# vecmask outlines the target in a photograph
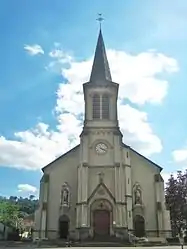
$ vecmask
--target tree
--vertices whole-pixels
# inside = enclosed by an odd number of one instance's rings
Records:
[[[34,195],[30,195],[29,197],[29,201],[30,199],[31,201],[36,197]]]
[[[1,221],[4,225],[13,226],[11,227],[16,227],[19,215],[19,206],[16,204],[9,202],[5,201],[1,201],[0,204],[0,223]]]
[[[0,203],[0,222],[4,225],[3,236],[3,237],[5,236],[5,232],[6,226],[13,227],[13,228],[17,228],[17,226],[19,218],[18,219],[19,213],[19,209],[18,205],[10,202],[1,200]]]
[[[178,233],[185,219],[186,223],[187,221],[187,212],[186,214],[187,208],[187,204],[186,200],[187,194],[187,172],[183,173],[179,170],[176,177],[175,178],[172,174],[166,184],[166,203],[167,207],[170,211],[171,220],[171,224],[174,237]]]

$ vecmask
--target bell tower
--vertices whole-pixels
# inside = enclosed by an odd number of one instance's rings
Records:
[[[93,128],[109,128],[119,132],[118,124],[117,107],[118,90],[119,84],[112,82],[111,74],[108,62],[104,43],[101,29],[100,28],[95,54],[89,82],[85,83],[83,86],[84,91],[85,111],[85,118],[84,123],[83,134]]]
[[[105,173],[104,183],[111,193],[110,196],[118,203],[119,207],[114,207],[113,214],[116,220],[122,220],[118,217],[119,210],[122,210],[121,205],[125,206],[124,197],[124,187],[122,179],[123,172],[122,169],[122,135],[119,128],[118,123],[117,107],[118,91],[119,85],[113,82],[106,53],[102,32],[100,28],[90,77],[89,81],[83,84],[85,107],[85,115],[83,131],[80,135],[80,163],[78,169],[78,189],[77,212],[77,225],[79,231],[87,229],[88,232],[91,226],[90,214],[89,211],[92,200],[90,199],[99,182],[98,177],[100,173]],[[118,224],[122,226],[124,224]]]

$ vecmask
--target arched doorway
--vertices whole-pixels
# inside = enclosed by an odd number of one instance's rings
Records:
[[[106,239],[106,237],[110,236],[111,232],[111,226],[113,218],[112,216],[113,214],[113,207],[109,200],[105,199],[97,199],[92,203],[90,208],[91,212],[91,222],[92,232],[93,237],[97,240],[104,239]]]
[[[59,237],[62,239],[67,239],[69,234],[69,221],[70,221],[68,216],[66,215],[62,215],[61,217],[60,215],[59,222]]]
[[[145,235],[145,222],[144,218],[140,215],[136,215],[134,219],[134,226],[135,236],[138,237],[144,237]]]
[[[111,235],[110,234],[110,212],[108,210],[104,210],[100,209],[102,210],[94,210],[93,213],[93,223],[94,237],[98,237]]]

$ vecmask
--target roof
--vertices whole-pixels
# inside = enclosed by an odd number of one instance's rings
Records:
[[[107,81],[112,81],[112,79],[108,61],[105,48],[104,42],[101,30],[100,29],[96,47],[94,59],[92,68],[91,73],[90,79],[90,83],[97,84],[98,82],[102,84],[106,82]]]
[[[162,167],[152,161],[148,158],[144,156],[129,146],[123,143],[123,145],[125,148],[129,148],[130,150],[134,152],[138,155],[146,160],[150,163],[154,165],[155,167],[159,168],[160,172],[161,171],[164,169]]]
[[[160,172],[161,170],[162,172],[163,168],[149,159],[138,152],[129,146],[123,143],[123,145],[124,147],[129,149],[134,152],[138,155],[146,160],[150,163],[154,165],[155,167],[159,168]],[[80,145],[80,144],[76,146],[59,157],[57,158],[53,161],[49,163],[49,164],[42,168],[43,173],[44,171],[47,167],[52,166],[53,163],[61,159],[70,153],[76,150]]]
[[[54,160],[42,168],[43,173],[44,171],[47,167],[52,166],[53,163],[61,159],[70,153],[76,150],[80,145],[81,144],[78,145],[74,147],[70,150],[63,154],[59,157]]]

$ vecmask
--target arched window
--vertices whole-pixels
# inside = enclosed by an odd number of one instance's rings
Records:
[[[109,96],[106,94],[105,93],[102,97],[102,119],[109,119]]]
[[[93,119],[100,119],[101,117],[100,112],[101,108],[100,101],[100,95],[96,94],[93,96],[93,106],[92,104],[93,112]]]
[[[109,119],[109,96],[106,94],[102,95],[96,94],[93,97],[93,106],[92,104],[93,112],[93,119]]]

